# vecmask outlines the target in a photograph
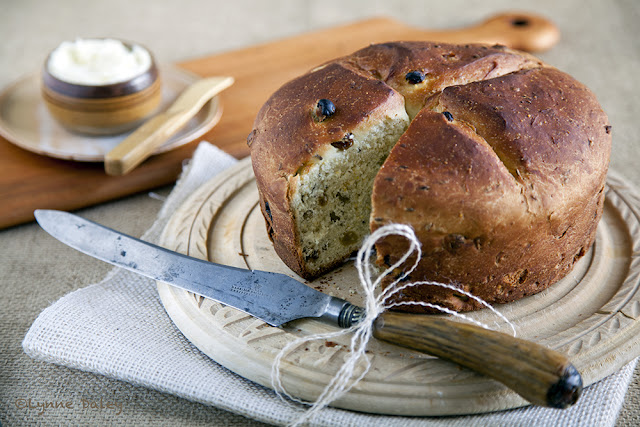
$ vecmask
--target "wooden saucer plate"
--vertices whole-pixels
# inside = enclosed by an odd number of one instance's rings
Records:
[[[609,174],[603,217],[598,228],[595,245],[567,277],[541,293],[510,304],[495,307],[516,325],[519,337],[534,341],[567,354],[581,373],[587,386],[615,372],[640,354],[640,295],[638,291],[640,242],[640,198],[622,178]],[[371,413],[406,415],[454,415],[489,412],[528,405],[526,401],[500,383],[431,356],[372,340],[368,348],[372,366],[364,379],[332,406]],[[160,244],[170,249],[215,262],[239,267],[280,272],[297,277],[276,255],[268,238],[258,204],[258,195],[249,158],[245,159],[201,187],[171,218],[163,233]],[[315,333],[336,330],[332,326],[308,319],[291,322],[282,328],[276,328],[235,309],[159,282],[159,294],[167,312],[177,326],[192,343],[215,361],[242,376],[270,388],[270,373],[273,360],[283,346],[295,339]],[[289,393],[305,400],[315,399],[338,369],[347,353],[348,336],[328,342],[316,341],[301,345],[286,357],[282,367],[282,381]],[[354,266],[349,263],[307,285],[361,305],[362,297]],[[471,313],[474,318],[508,333],[510,329],[487,310]]]
[[[62,159],[87,162],[102,162],[106,154],[128,136],[133,131],[113,136],[92,136],[73,133],[61,126],[50,114],[46,107],[40,91],[40,73],[33,73],[11,84],[0,93],[0,134],[10,142],[22,148],[39,154]],[[222,113],[218,97],[215,97],[204,106],[199,113],[165,143],[153,153],[157,154],[175,149],[194,140],[208,131],[219,121]],[[162,97],[158,111],[166,110],[185,88],[201,77],[169,66],[161,67],[159,72],[162,84]]]

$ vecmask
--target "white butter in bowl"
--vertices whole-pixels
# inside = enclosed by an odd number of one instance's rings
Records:
[[[79,38],[74,41],[66,41],[60,44],[50,55],[47,66],[50,73],[57,78],[66,82],[84,85],[106,85],[126,81],[143,73],[151,67],[152,60],[148,50],[137,44],[125,45],[122,41],[108,38],[104,39],[83,39]]]
[[[73,41],[62,42],[48,57],[43,68],[42,77],[42,91],[45,102],[51,114],[65,127],[76,132],[98,135],[107,135],[121,133],[134,128],[155,111],[161,98],[161,86],[157,68],[153,57],[149,50],[139,45],[111,38],[98,39],[91,38],[85,39],[79,38]]]

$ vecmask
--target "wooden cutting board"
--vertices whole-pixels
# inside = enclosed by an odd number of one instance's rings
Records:
[[[640,273],[640,198],[631,185],[611,173],[607,181],[605,205],[594,246],[576,265],[570,274],[541,293],[496,308],[514,324],[519,336],[568,355],[587,386],[615,372],[640,354],[640,294],[638,280]],[[445,361],[373,339],[366,348],[372,368],[357,386],[333,404],[338,407],[365,412],[401,415],[455,415],[490,412],[527,405],[526,401],[499,383]],[[258,194],[249,159],[245,159],[202,186],[172,215],[159,242],[162,246],[199,258],[235,267],[284,273],[301,281],[277,256],[269,239],[258,203]],[[282,348],[300,338],[314,334],[337,331],[336,327],[311,319],[301,319],[276,328],[240,311],[158,281],[159,294],[166,311],[183,334],[204,353],[222,365],[244,377],[271,388],[270,372],[275,357]],[[281,366],[283,384],[292,395],[307,400],[315,400],[347,356],[350,335],[295,344]],[[316,289],[363,306],[363,294],[355,267],[351,262],[307,284]],[[510,328],[488,310],[480,310],[466,315],[509,334]]]
[[[545,19],[525,14],[505,14],[488,20],[476,26],[460,30],[433,32],[412,28],[389,18],[378,18],[311,33],[240,50],[188,61],[178,65],[201,76],[231,75],[237,82],[220,96],[224,111],[221,122],[211,131],[189,144],[170,152],[152,157],[129,175],[115,177],[105,175],[102,163],[86,163],[55,159],[25,151],[0,137],[0,229],[33,220],[33,210],[39,208],[71,210],[115,199],[173,182],[181,172],[183,160],[190,157],[200,139],[210,141],[237,158],[247,156],[246,137],[251,130],[255,115],[268,96],[286,81],[329,59],[352,52],[371,43],[393,40],[431,40],[455,42],[478,42],[499,43],[525,50],[543,50],[554,44],[558,37],[557,29]]]

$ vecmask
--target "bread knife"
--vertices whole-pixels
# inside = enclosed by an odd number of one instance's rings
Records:
[[[124,234],[70,213],[53,210],[37,210],[33,213],[39,225],[48,233],[65,244],[90,256],[150,278],[220,302],[249,314],[276,328],[295,319],[316,318],[343,328],[351,327],[363,318],[364,310],[342,299],[324,294],[284,274],[226,266],[187,256]],[[373,334],[375,338],[447,360],[499,381],[533,404],[557,408],[566,408],[577,402],[582,390],[582,377],[565,355],[532,342],[470,324],[458,322],[435,316],[389,312],[385,312],[375,320]]]

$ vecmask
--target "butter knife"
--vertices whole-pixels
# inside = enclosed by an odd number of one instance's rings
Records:
[[[167,110],[151,118],[105,155],[104,165],[106,174],[114,176],[123,175],[131,171],[153,153],[156,148],[166,141],[183,126],[213,97],[234,83],[234,79],[230,77],[211,77],[201,79],[192,84],[184,90]]]

